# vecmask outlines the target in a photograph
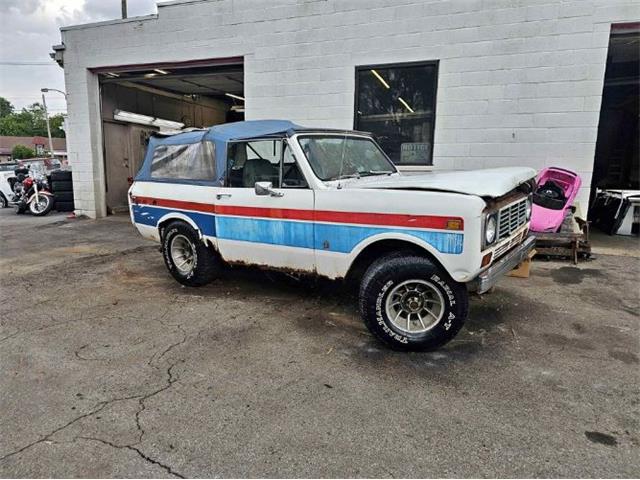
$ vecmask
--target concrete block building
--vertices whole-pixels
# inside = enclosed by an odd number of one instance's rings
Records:
[[[638,175],[638,52],[640,48],[640,1],[631,0],[179,0],[158,4],[158,14],[61,28],[62,44],[54,46],[54,58],[64,67],[68,104],[68,152],[73,171],[77,213],[100,217],[125,206],[128,181],[137,172],[147,136],[160,127],[197,127],[244,119],[288,118],[302,125],[364,130],[375,133],[386,152],[403,170],[471,169],[524,164],[538,169],[552,165],[573,169],[581,174],[584,184],[578,199],[586,207],[592,185],[627,187]]]

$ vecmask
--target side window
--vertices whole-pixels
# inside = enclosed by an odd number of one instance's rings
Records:
[[[279,170],[282,142],[278,140],[261,140],[246,142],[238,142],[230,145],[227,156],[228,171],[227,180],[227,186],[241,188],[254,188],[256,182],[271,182],[275,188],[279,187]]]
[[[271,182],[274,188],[309,188],[299,168],[288,144],[280,139],[275,140],[261,140],[246,142],[238,142],[230,145],[227,157],[227,177],[226,186],[240,188],[254,188],[256,182]]]
[[[150,172],[152,178],[165,179],[196,180],[213,181],[216,179],[215,156],[215,148],[212,142],[207,141],[192,144],[178,145],[161,145],[155,148],[153,155]]]

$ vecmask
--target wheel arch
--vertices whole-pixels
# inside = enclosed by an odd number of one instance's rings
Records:
[[[440,268],[448,272],[437,256],[437,251],[433,246],[422,240],[410,235],[404,234],[395,234],[393,235],[381,235],[369,238],[359,244],[352,252],[352,258],[345,277],[350,282],[359,281],[370,264],[378,258],[384,255],[395,252],[405,252],[427,258]]]
[[[178,212],[172,212],[166,214],[159,219],[157,223],[157,227],[160,238],[162,237],[162,231],[167,225],[173,221],[182,221],[186,223],[192,227],[198,234],[200,240],[204,239],[202,232],[198,226],[195,221],[188,216],[182,213]]]

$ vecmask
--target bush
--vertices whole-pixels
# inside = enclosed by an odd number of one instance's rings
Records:
[[[36,156],[36,152],[32,149],[26,146],[18,144],[13,147],[12,152],[12,159],[24,159],[33,158]]]

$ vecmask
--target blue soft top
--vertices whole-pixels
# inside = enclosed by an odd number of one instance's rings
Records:
[[[215,146],[216,170],[218,174],[218,179],[214,179],[210,182],[198,181],[189,181],[184,183],[209,184],[218,184],[222,181],[226,166],[227,156],[227,142],[260,137],[282,135],[305,129],[289,121],[281,120],[255,120],[229,123],[213,126],[206,129],[191,131],[168,136],[154,136],[150,138],[144,162],[135,180],[146,181],[151,181],[150,168],[154,149],[160,145],[181,145],[197,143],[203,141],[212,141]],[[153,181],[163,181],[157,179]]]

